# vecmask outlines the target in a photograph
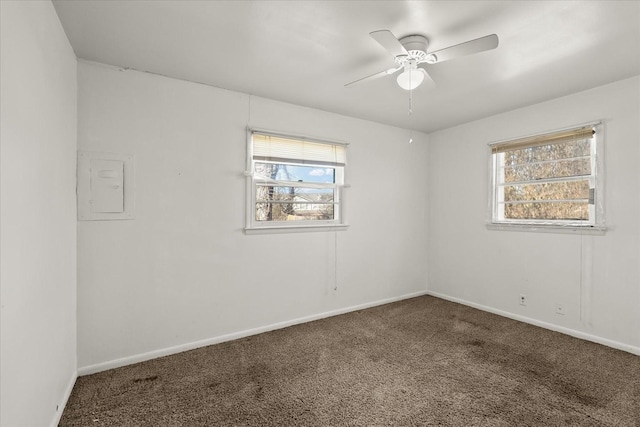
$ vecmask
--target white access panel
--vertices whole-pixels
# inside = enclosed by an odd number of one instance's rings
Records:
[[[124,213],[124,161],[116,160],[90,159],[91,177],[90,176],[91,197],[90,204],[92,213]]]
[[[78,153],[78,184],[77,188],[78,204],[78,220],[122,220],[134,218],[134,190],[135,186],[134,173],[134,156],[110,153],[82,152]]]

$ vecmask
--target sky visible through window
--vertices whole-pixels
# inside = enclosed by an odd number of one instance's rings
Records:
[[[335,183],[335,169],[330,167],[308,166],[286,165],[281,165],[277,169],[277,173],[275,177],[268,176],[264,176],[259,172],[268,170],[268,168],[256,167],[256,172],[260,175],[259,178],[268,179],[272,179],[288,181],[306,182],[313,183]],[[259,163],[260,166],[267,164]]]

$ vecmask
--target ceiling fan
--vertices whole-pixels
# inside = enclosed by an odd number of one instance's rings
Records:
[[[411,35],[398,39],[390,30],[380,30],[369,33],[372,38],[393,55],[395,62],[395,67],[370,75],[346,84],[345,87],[384,76],[393,74],[400,70],[404,71],[397,76],[397,83],[402,89],[412,90],[421,85],[426,78],[431,79],[425,68],[429,65],[438,63],[459,57],[497,48],[499,42],[497,34],[493,34],[448,47],[437,51],[427,52],[428,44],[428,39],[421,35]]]

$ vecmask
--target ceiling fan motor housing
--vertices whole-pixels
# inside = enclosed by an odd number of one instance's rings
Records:
[[[426,37],[419,35],[411,35],[399,39],[399,41],[407,51],[409,54],[409,59],[414,59],[419,62],[423,62],[427,56],[428,40]]]

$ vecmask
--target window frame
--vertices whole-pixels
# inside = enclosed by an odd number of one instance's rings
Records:
[[[603,234],[606,230],[604,219],[603,149],[603,127],[602,122],[595,122],[528,136],[520,138],[495,142],[488,144],[489,172],[489,192],[487,228],[491,229],[506,230],[577,232],[585,232],[591,234]],[[504,182],[500,181],[499,171],[504,172],[504,156],[504,152],[518,150],[517,144],[523,141],[538,139],[552,139],[554,136],[569,132],[578,131],[584,129],[593,129],[594,133],[591,138],[589,159],[591,175],[575,175],[564,177],[568,179],[557,178],[531,179],[519,183],[523,185],[532,184],[541,184],[547,182],[566,182],[588,180],[589,185],[588,220],[546,219],[526,219],[504,218]],[[509,145],[515,146],[512,150],[508,149]],[[497,146],[502,148],[496,151]]]
[[[247,128],[247,161],[245,174],[246,178],[246,205],[245,234],[283,233],[298,232],[344,230],[348,227],[345,220],[345,199],[344,190],[347,186],[345,185],[346,161],[348,143],[308,137],[294,134],[254,128]],[[334,183],[320,183],[279,180],[274,186],[282,185],[286,187],[301,188],[312,188],[325,189],[330,188],[334,190],[333,210],[334,218],[329,220],[258,221],[256,217],[256,206],[258,202],[256,195],[258,186],[273,182],[256,176],[255,169],[255,163],[262,163],[281,164],[306,167],[331,168],[335,170]],[[344,164],[340,165],[335,164],[329,165],[323,162],[310,160],[298,161],[291,159],[280,158],[276,160],[254,159],[254,149],[253,134],[269,136],[318,144],[325,144],[333,146],[340,146],[344,151]]]

